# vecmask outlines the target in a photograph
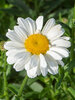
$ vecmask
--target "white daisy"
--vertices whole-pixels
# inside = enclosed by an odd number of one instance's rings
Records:
[[[6,35],[11,41],[6,42],[4,46],[8,51],[6,52],[7,58],[7,62],[10,64],[14,64],[13,67],[16,71],[22,71],[24,68],[27,72],[27,75],[31,78],[33,78],[37,76],[38,75],[43,74],[41,75],[46,76],[48,72],[54,75],[58,73],[58,64],[61,64],[59,65],[64,66],[63,60],[61,59],[69,56],[69,52],[67,48],[71,46],[71,44],[68,40],[71,38],[65,36],[61,36],[64,34],[64,30],[60,24],[56,25],[55,20],[54,18],[49,19],[43,28],[43,16],[39,16],[35,21],[30,18],[29,17],[25,19],[21,18],[18,18],[18,25],[14,27],[14,30],[8,30],[7,34]]]

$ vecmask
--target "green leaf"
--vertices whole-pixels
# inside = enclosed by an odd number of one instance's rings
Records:
[[[19,100],[21,99],[16,96],[12,96],[14,97],[10,100]]]
[[[75,99],[75,90],[71,87],[69,87],[68,90]]]
[[[39,83],[38,82],[34,82],[31,86],[30,84],[30,88],[34,91],[37,92],[41,92],[43,90],[43,86]]]
[[[73,60],[63,68],[67,71],[69,71],[75,67],[75,60]],[[66,67],[66,68],[65,69],[65,67]]]
[[[10,100],[26,100],[22,97],[12,96],[14,97]]]
[[[23,95],[24,98],[28,98],[34,95],[34,94],[38,94],[35,92],[28,92]]]
[[[0,67],[0,72],[3,72],[4,70],[4,68],[2,67]]]
[[[64,77],[64,69],[60,67],[59,68],[59,75],[56,85],[56,89],[60,87],[61,84]]]
[[[2,99],[3,100],[3,98],[6,96],[2,95],[0,96],[0,100]]]
[[[15,16],[16,14],[16,16],[20,14],[21,15],[24,13],[17,8],[12,8],[14,7],[10,8],[0,8],[0,12],[1,11],[5,13],[9,13],[7,14],[14,15]],[[6,21],[6,20],[5,19],[5,21]]]
[[[19,88],[20,86],[17,84],[9,84],[8,87],[8,89],[16,95],[18,94]]]
[[[74,10],[73,15],[73,19],[75,19],[75,3],[74,5]]]
[[[45,15],[49,13],[55,9],[65,1],[63,0],[57,0],[51,1],[51,0],[48,2],[47,3],[48,8],[47,6],[48,10],[46,10]]]
[[[0,75],[0,94],[2,97],[3,91],[4,88],[3,87],[3,79]]]
[[[28,6],[27,6],[23,0],[8,0],[9,3],[14,5],[21,9],[25,12],[29,13],[29,9],[30,10]]]
[[[27,85],[31,85],[33,83],[38,80],[38,77],[32,79],[28,79],[27,84]]]

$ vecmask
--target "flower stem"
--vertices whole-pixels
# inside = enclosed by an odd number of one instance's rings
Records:
[[[23,90],[25,85],[26,85],[28,78],[28,76],[26,75],[22,83],[18,93],[18,96],[21,97],[22,93]]]
[[[4,82],[4,94],[6,99],[4,100],[9,100],[8,92],[7,87],[7,83],[6,70],[6,57],[5,55],[4,66],[4,70],[3,74]]]

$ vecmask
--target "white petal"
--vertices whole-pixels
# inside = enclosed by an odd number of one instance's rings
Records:
[[[39,63],[39,56],[35,55],[33,55],[32,57],[31,55],[30,66],[31,66],[30,69],[34,67],[37,67]]]
[[[56,47],[51,47],[50,50],[53,51],[57,52],[59,54],[63,57],[68,57],[69,56],[69,52],[66,48]]]
[[[23,70],[25,65],[24,60],[22,61],[23,60],[19,60],[14,64],[13,68],[17,71],[22,71]]]
[[[70,40],[70,37],[62,36],[61,38],[66,40]]]
[[[45,68],[40,66],[40,69],[43,76],[46,76],[48,72],[48,70],[46,66]]]
[[[62,58],[62,56],[57,53],[53,51],[49,50],[48,52],[47,50],[47,54],[48,54],[54,58],[56,60],[61,60]]]
[[[27,37],[26,33],[24,29],[18,26],[15,26],[14,29],[17,35],[21,40],[21,41],[25,42],[25,41]]]
[[[58,73],[58,65],[56,61],[49,55],[46,54],[45,56],[48,66],[48,72],[54,75]]]
[[[45,58],[41,53],[40,55],[40,69],[43,76],[46,76],[47,74],[47,64]]]
[[[43,16],[39,16],[36,20],[36,24],[37,28],[36,30],[41,30],[43,26]]]
[[[65,30],[61,28],[61,25],[55,25],[55,26],[51,28],[51,29],[47,34],[46,36],[48,36],[46,37],[52,41],[63,35],[64,31]]]
[[[29,35],[34,33],[36,29],[36,26],[35,21],[30,18],[22,19],[24,18],[18,18],[18,22],[19,26],[24,28],[28,36],[29,36]]]
[[[36,54],[36,56],[32,56],[28,63],[26,64],[25,65],[25,69],[27,70],[34,69],[32,68],[37,67],[37,75],[40,75],[41,73],[39,63],[39,58],[37,56]]]
[[[14,65],[13,67],[16,71],[20,71],[24,69],[25,65],[29,60],[30,59],[30,55],[27,53],[26,53],[22,56],[24,57],[20,57],[20,55],[17,61]]]
[[[9,56],[7,57],[7,61],[9,64],[14,64],[20,58],[19,55],[21,53],[22,56],[24,56],[25,50],[15,50],[15,49],[13,49],[6,52],[6,56]],[[24,53],[23,52],[24,52]],[[22,54],[23,53],[23,54]],[[18,55],[18,56],[17,56]]]
[[[64,62],[60,60],[57,60],[57,63],[63,67],[64,66]]]
[[[58,67],[49,67],[48,72],[54,75],[58,73]]]
[[[7,60],[8,64],[14,64],[16,61],[17,60],[13,57],[7,57]]]
[[[67,48],[71,46],[71,42],[67,41],[63,39],[60,38],[52,42],[52,45],[63,47],[66,47]]]
[[[41,53],[40,56],[40,66],[46,68],[47,66],[47,64],[45,58]]]
[[[24,19],[19,17],[17,20],[20,27],[23,27],[27,33],[27,35],[30,35],[29,31],[28,33],[29,27],[28,22]]]
[[[29,70],[30,68],[30,59],[27,64],[25,64],[24,68],[26,69],[24,70]]]
[[[9,41],[4,44],[4,48],[8,50],[13,49],[19,49],[23,48],[24,50],[24,44],[22,43],[10,41]]]
[[[35,67],[29,70],[27,70],[27,74],[29,78],[35,78],[37,75],[37,67]]]
[[[25,66],[25,69],[28,70],[34,68],[32,67],[37,67],[39,63],[39,57],[37,55],[33,55],[33,57],[32,55],[29,61]]]
[[[12,50],[8,50],[6,53],[6,56],[13,56],[18,53],[21,53],[27,51],[24,49],[10,49]]]
[[[37,75],[39,76],[41,74],[40,65],[41,64],[38,64],[37,71]]]
[[[30,27],[30,34],[34,34],[36,29],[36,26],[35,21],[30,18],[27,18],[28,23]]]
[[[56,19],[52,18],[48,20],[45,25],[42,31],[42,34],[46,35],[51,28],[55,25],[55,20]]]
[[[32,57],[31,55],[31,58],[29,62],[27,62],[29,63],[25,65],[26,67],[25,68],[27,71],[27,75],[31,78],[33,78],[37,76],[37,71],[39,63],[39,57],[37,55],[33,55]],[[27,69],[27,67],[28,67],[28,68]]]
[[[18,37],[18,35],[14,32],[16,31],[12,30],[9,29],[7,33],[6,34],[6,35],[9,39],[13,41],[22,42],[20,39],[20,37]]]
[[[29,60],[31,56],[32,55],[28,52],[20,52],[16,54],[15,53],[14,57],[16,60],[19,59],[24,59],[25,61],[25,62]]]

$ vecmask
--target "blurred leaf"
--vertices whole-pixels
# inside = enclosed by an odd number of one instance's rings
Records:
[[[23,12],[16,8],[0,8],[0,11],[2,11],[6,13],[7,15],[7,13],[11,15],[17,15],[21,14],[19,15],[23,14]]]
[[[38,94],[35,92],[28,92],[26,93],[24,93],[26,94],[22,96],[25,98],[30,98],[32,96]]]
[[[75,60],[73,60],[63,68],[68,71],[70,71],[74,66],[75,68]]]
[[[4,70],[4,68],[2,67],[0,67],[0,72],[3,72]]]
[[[64,77],[64,69],[60,67],[59,70],[59,75],[58,80],[56,84],[56,89],[60,87],[61,84]]]
[[[5,4],[5,0],[0,0],[0,7],[3,7]]]
[[[49,100],[52,100],[52,91],[53,91],[50,87],[50,85],[47,85],[41,92],[40,94],[39,92],[39,98],[41,99],[45,97],[49,98]]]
[[[6,96],[2,95],[0,96],[0,100],[4,100],[6,99],[2,99]]]
[[[12,96],[14,97],[10,100],[22,100],[16,96]]]
[[[3,84],[3,79],[0,75],[0,94],[2,97],[3,91],[4,87],[3,89],[4,83]]]
[[[21,9],[22,9],[22,12],[23,10],[26,14],[26,12],[29,13],[30,9],[25,3],[23,0],[7,0],[8,2],[16,6]]]
[[[18,84],[9,84],[8,87],[8,89],[16,95],[18,94],[19,86]]]
[[[41,92],[43,90],[43,86],[39,83],[38,82],[34,82],[31,86],[30,84],[30,88],[34,91],[37,92]]]
[[[26,100],[22,97],[20,97],[20,98],[16,96],[12,96],[14,97],[10,100]]]
[[[47,11],[46,9],[45,15],[49,13],[53,10],[55,9],[62,4],[63,1],[64,3],[64,0],[57,0],[59,1],[55,0],[50,0],[52,1],[48,1],[47,4],[47,8],[45,9],[49,8],[48,9]]]
[[[27,85],[31,85],[33,83],[38,80],[38,77],[32,79],[28,79],[27,84]]]
[[[68,90],[75,99],[75,90],[71,87],[69,87]]]

